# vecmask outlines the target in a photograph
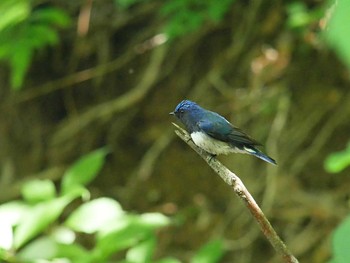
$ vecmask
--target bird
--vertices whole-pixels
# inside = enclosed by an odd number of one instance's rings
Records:
[[[176,107],[174,111],[169,113],[169,114],[174,116],[183,123],[190,135],[193,142],[199,147],[210,154],[214,157],[221,154],[226,155],[232,153],[242,153],[252,155],[274,165],[277,165],[276,161],[260,150],[256,147],[261,145],[260,143],[253,139],[240,129],[236,127],[222,116],[215,112],[203,108],[193,101],[187,100],[182,100]]]

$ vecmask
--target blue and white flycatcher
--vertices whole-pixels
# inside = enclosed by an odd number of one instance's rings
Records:
[[[233,125],[222,116],[214,112],[205,109],[193,102],[188,100],[184,100],[179,103],[171,114],[176,116],[185,126],[189,133],[194,143],[199,147],[214,156],[222,154],[237,153],[243,153],[255,156],[269,163],[276,165],[276,161],[255,147],[262,145],[251,138],[241,130]]]

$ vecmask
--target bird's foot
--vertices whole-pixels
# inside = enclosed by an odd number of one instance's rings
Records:
[[[209,162],[211,162],[213,159],[214,158],[218,155],[215,154],[210,154]]]

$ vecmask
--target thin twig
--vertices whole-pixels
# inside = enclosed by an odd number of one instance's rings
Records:
[[[161,67],[167,50],[167,45],[157,47],[151,57],[149,65],[145,71],[138,85],[126,93],[113,100],[102,103],[88,110],[77,117],[64,121],[60,126],[54,135],[53,140],[54,143],[61,142],[77,134],[82,130],[95,121],[100,120],[124,110],[127,108],[132,106],[139,102],[154,86],[161,71]]]
[[[192,142],[191,138],[187,132],[183,129],[174,123],[173,124],[176,128],[175,133],[184,141],[204,159],[207,163],[221,178],[227,184],[232,187],[237,196],[242,200],[253,216],[259,225],[262,231],[265,236],[269,241],[278,254],[283,258],[284,262],[289,263],[298,263],[298,261],[291,253],[276,232],[252,196],[238,176],[232,172],[228,169],[216,159],[209,154],[198,147]]]

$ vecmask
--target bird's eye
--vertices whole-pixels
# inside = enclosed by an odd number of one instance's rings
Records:
[[[184,110],[180,110],[180,113],[184,113]]]

